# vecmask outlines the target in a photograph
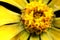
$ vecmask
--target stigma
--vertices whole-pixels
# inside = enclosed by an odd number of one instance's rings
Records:
[[[26,30],[27,31],[31,33],[40,34],[43,32],[46,32],[48,30],[45,30],[51,28],[51,25],[53,17],[54,16],[53,9],[47,6],[46,4],[38,2],[34,1],[36,2],[32,2],[26,5],[25,9],[22,10],[21,19],[22,22],[25,26],[24,27]]]

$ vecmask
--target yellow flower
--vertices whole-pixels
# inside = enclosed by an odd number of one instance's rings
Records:
[[[27,0],[29,1],[25,0],[0,0],[0,40],[60,40],[60,15],[59,17],[60,9],[60,2],[59,4],[60,1],[58,0]]]

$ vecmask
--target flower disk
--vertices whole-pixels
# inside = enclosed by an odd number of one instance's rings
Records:
[[[22,11],[21,19],[22,23],[26,26],[24,28],[29,32],[31,33],[40,34],[43,32],[46,32],[48,30],[45,30],[51,27],[52,20],[54,15],[52,9],[53,8],[50,8],[46,5],[42,3],[38,2],[32,2],[28,4],[27,4],[25,9],[23,10]]]

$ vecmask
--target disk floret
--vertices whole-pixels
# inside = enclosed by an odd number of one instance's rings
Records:
[[[22,10],[21,20],[22,22],[25,26],[24,28],[29,32],[31,33],[40,34],[43,32],[48,31],[45,29],[51,28],[51,25],[54,14],[53,13],[52,8],[50,8],[46,5],[42,3],[36,2],[32,2],[28,4],[24,10]]]

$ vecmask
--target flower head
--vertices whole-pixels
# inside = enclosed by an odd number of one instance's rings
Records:
[[[60,34],[60,28],[59,30],[60,26],[60,16],[59,18],[55,15],[57,15],[59,11],[55,11],[58,10],[59,10],[59,6],[56,4],[54,4],[54,0],[50,1],[51,0],[44,0],[46,1],[40,0],[33,0],[25,1],[27,0],[22,0],[16,1],[18,0],[10,1],[11,0],[7,1],[9,0],[3,1],[5,0],[1,1],[0,0],[1,8],[5,10],[4,11],[8,10],[8,14],[2,12],[2,11],[1,9],[1,13],[3,13],[2,16],[5,14],[7,16],[3,17],[3,22],[1,19],[1,23],[0,23],[2,27],[1,30],[4,30],[1,32],[0,30],[0,36],[2,32],[3,33],[4,31],[5,34],[3,35],[6,35],[6,38],[2,39],[1,37],[1,40],[5,40],[3,39],[7,40],[11,40],[9,39],[14,40],[59,40],[60,39],[59,36],[60,38],[59,32]],[[7,29],[8,30],[5,29],[6,27]],[[9,6],[11,7],[6,7]],[[17,14],[18,12],[18,16]],[[20,4],[17,4],[18,3]],[[5,4],[7,5],[4,5]],[[16,6],[13,6],[14,5]],[[13,10],[14,9],[16,10]],[[15,12],[12,12],[13,11]],[[8,16],[9,15],[11,16]]]
[[[22,10],[21,20],[23,23],[23,25],[26,25],[25,29],[31,33],[33,33],[40,34],[40,33],[45,31],[47,29],[51,27],[52,20],[54,15],[52,9],[48,7],[48,6],[43,3],[38,2],[34,1],[36,2],[32,2],[28,4],[24,10]],[[48,15],[48,13],[49,13],[49,14]]]

